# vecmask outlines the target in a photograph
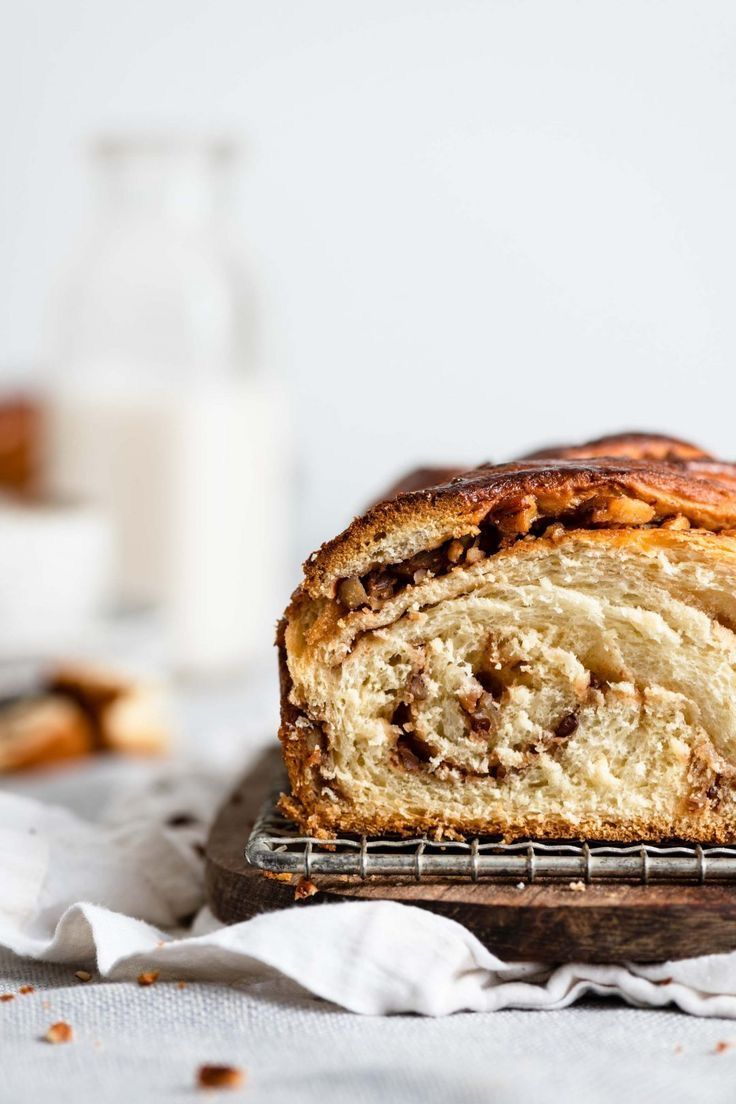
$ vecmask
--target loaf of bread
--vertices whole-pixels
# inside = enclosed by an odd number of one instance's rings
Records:
[[[628,434],[583,446],[549,449],[533,458],[475,470],[380,502],[312,556],[278,631],[282,684],[281,740],[291,787],[281,806],[303,831],[325,837],[339,832],[421,834],[450,839],[479,833],[513,837],[727,841],[736,835],[736,469],[685,443],[655,436]]]

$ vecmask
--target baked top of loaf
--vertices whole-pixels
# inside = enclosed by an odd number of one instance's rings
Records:
[[[312,556],[279,631],[282,671],[282,745],[293,788],[284,808],[308,831],[492,833],[622,839],[676,836],[702,840],[731,838],[736,829],[736,543],[736,469],[693,446],[656,435],[627,434],[582,446],[563,446],[552,455],[475,469],[378,503]]]
[[[556,445],[527,454],[521,459],[573,459],[597,457],[614,457],[631,459],[675,461],[700,459],[705,460],[713,459],[712,455],[690,442],[660,434],[630,431],[598,438],[580,445]]]
[[[444,541],[478,532],[481,525],[496,525],[502,534],[518,537],[543,524],[558,520],[569,527],[590,528],[602,525],[650,525],[681,515],[694,527],[715,531],[736,528],[736,483],[731,465],[701,461],[660,461],[597,457],[573,459],[522,460],[502,465],[484,465],[435,486],[401,494],[390,500],[377,503],[335,539],[324,544],[304,565],[304,590],[312,596],[332,595],[338,579],[362,575],[379,565],[405,561],[419,552],[434,549]]]

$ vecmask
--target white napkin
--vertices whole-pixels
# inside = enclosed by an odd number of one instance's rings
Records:
[[[371,1014],[410,1012],[438,1016],[462,1010],[492,1011],[505,1008],[552,1009],[567,1006],[585,994],[616,995],[637,1006],[675,1005],[694,1015],[736,1018],[736,953],[655,965],[597,966],[573,964],[551,970],[536,964],[507,964],[499,960],[460,924],[417,908],[390,902],[359,902],[292,908],[221,928],[205,908],[192,923],[191,916],[202,901],[202,843],[220,788],[199,773],[157,784],[111,809],[103,823],[87,823],[68,811],[24,797],[0,793],[0,944],[21,955],[89,968],[93,964],[104,978],[132,980],[144,971],[158,970],[161,980],[188,979],[235,983],[279,973],[314,994],[358,1013]]]

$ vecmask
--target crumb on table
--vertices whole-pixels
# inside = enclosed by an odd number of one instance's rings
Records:
[[[239,1088],[244,1084],[246,1075],[244,1070],[237,1067],[218,1065],[201,1065],[197,1072],[197,1084],[199,1088],[233,1089]]]
[[[309,879],[302,877],[296,885],[294,895],[296,900],[304,900],[314,895],[319,892],[317,885]]]
[[[45,1041],[52,1044],[61,1044],[71,1042],[73,1038],[73,1030],[70,1024],[64,1021],[59,1021],[49,1026],[44,1037]]]

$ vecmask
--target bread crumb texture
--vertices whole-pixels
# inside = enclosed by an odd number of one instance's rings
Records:
[[[347,611],[334,598],[303,594],[292,604],[282,637],[284,711],[281,734],[292,790],[283,807],[306,830],[327,835],[339,831],[412,833],[425,830],[448,837],[475,833],[620,839],[680,837],[703,841],[726,840],[736,833],[736,538],[731,534],[673,527],[564,530],[547,539],[521,540],[477,563],[462,563],[438,578],[429,574],[376,607]]]

